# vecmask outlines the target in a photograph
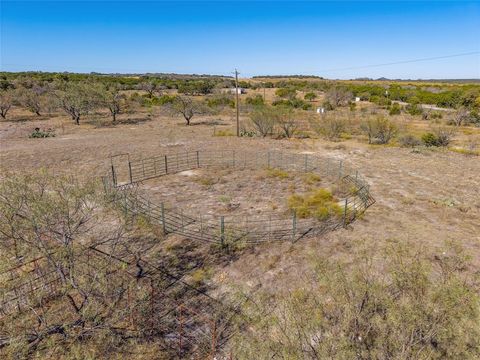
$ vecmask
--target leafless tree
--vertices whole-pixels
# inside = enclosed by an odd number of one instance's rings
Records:
[[[141,90],[146,91],[150,99],[151,98],[152,98],[154,93],[157,89],[157,85],[156,83],[149,81],[151,82],[143,82],[138,85],[138,88]]]
[[[361,130],[367,134],[369,144],[377,143],[378,144],[387,144],[398,134],[398,130],[397,126],[388,119],[382,116],[377,117],[372,119],[368,119],[361,124]]]
[[[276,114],[276,123],[278,127],[281,131],[283,136],[287,138],[291,138],[297,129],[298,124],[294,117],[294,112],[292,108],[288,107],[281,106],[277,106],[274,111]]]
[[[351,101],[353,97],[352,93],[344,87],[334,86],[327,91],[325,95],[325,99],[334,107],[347,105],[349,101]]]
[[[265,137],[272,134],[273,130],[278,118],[277,115],[272,107],[262,106],[254,109],[250,115],[250,118],[252,122],[253,126],[260,136]]]
[[[181,115],[185,119],[187,127],[190,124],[193,116],[207,113],[207,111],[203,105],[200,102],[195,100],[188,96],[177,95],[172,103],[168,104],[168,108],[173,115]]]
[[[459,108],[454,114],[452,118],[452,121],[454,125],[458,127],[465,124],[469,121],[470,116],[468,110],[464,108]]]

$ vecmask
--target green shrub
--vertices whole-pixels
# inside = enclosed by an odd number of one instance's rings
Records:
[[[308,110],[312,108],[312,104],[306,102],[300,99],[294,98],[294,99],[285,100],[287,99],[277,100],[272,103],[273,106],[281,106],[299,109]]]
[[[446,147],[450,144],[455,134],[455,130],[445,127],[440,127],[435,129],[433,133],[432,132],[428,132],[422,135],[422,141],[425,146],[429,146]]]
[[[372,102],[380,106],[387,106],[391,104],[391,100],[387,98],[384,96],[377,96],[375,95],[370,97],[370,102]]]
[[[401,112],[401,106],[397,103],[393,103],[389,111],[389,115],[399,115]]]
[[[413,116],[418,115],[422,115],[423,112],[422,107],[417,104],[410,104],[408,105],[407,105],[405,109],[406,109],[407,113]]]
[[[309,92],[304,95],[304,99],[308,101],[312,101],[316,99],[317,97],[317,95],[313,92]]]
[[[288,198],[288,205],[291,210],[294,210],[299,218],[308,218],[313,217],[322,220],[335,216],[338,217],[342,215],[343,211],[342,207],[338,204],[338,200],[334,198],[331,192],[325,189],[318,189],[313,192],[303,195],[294,194]]]
[[[29,136],[29,138],[42,138],[55,137],[55,134],[53,129],[48,129],[44,131],[40,130],[40,128],[35,128],[35,129]]]
[[[429,132],[422,135],[421,139],[425,146],[439,146],[438,144],[438,140],[435,134]]]
[[[289,99],[294,99],[296,96],[297,91],[293,88],[280,88],[275,91],[275,95],[282,98]]]
[[[264,105],[264,101],[263,96],[259,95],[255,95],[254,97],[247,97],[245,101],[247,103],[245,104],[256,106]]]
[[[240,134],[238,134],[242,137],[255,137],[256,134],[255,131],[248,130],[244,129],[240,129]]]
[[[206,105],[212,108],[217,107],[227,107],[234,108],[235,106],[235,101],[234,101],[232,96],[229,96],[225,94],[221,95],[219,95],[206,99]]]

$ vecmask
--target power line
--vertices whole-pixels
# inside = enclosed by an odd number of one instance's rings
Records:
[[[432,57],[398,61],[385,63],[357,66],[348,67],[340,68],[327,69],[316,71],[317,72],[341,71],[359,69],[370,68],[386,66],[402,64],[436,60],[449,58],[465,56],[476,55],[480,54],[480,51],[476,51],[472,52],[463,53],[448,55]]]

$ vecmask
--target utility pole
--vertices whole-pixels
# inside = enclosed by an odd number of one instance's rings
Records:
[[[236,97],[236,134],[238,138],[240,136],[239,123],[239,95],[238,90],[239,92],[238,85],[238,72],[236,68],[235,71],[235,79]]]

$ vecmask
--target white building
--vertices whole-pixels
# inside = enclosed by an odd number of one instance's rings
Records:
[[[229,89],[224,89],[223,91],[224,93],[228,93],[235,94],[236,92],[236,88],[227,88]],[[238,90],[238,94],[245,94],[246,92],[247,91],[243,88],[240,88],[239,86]]]

